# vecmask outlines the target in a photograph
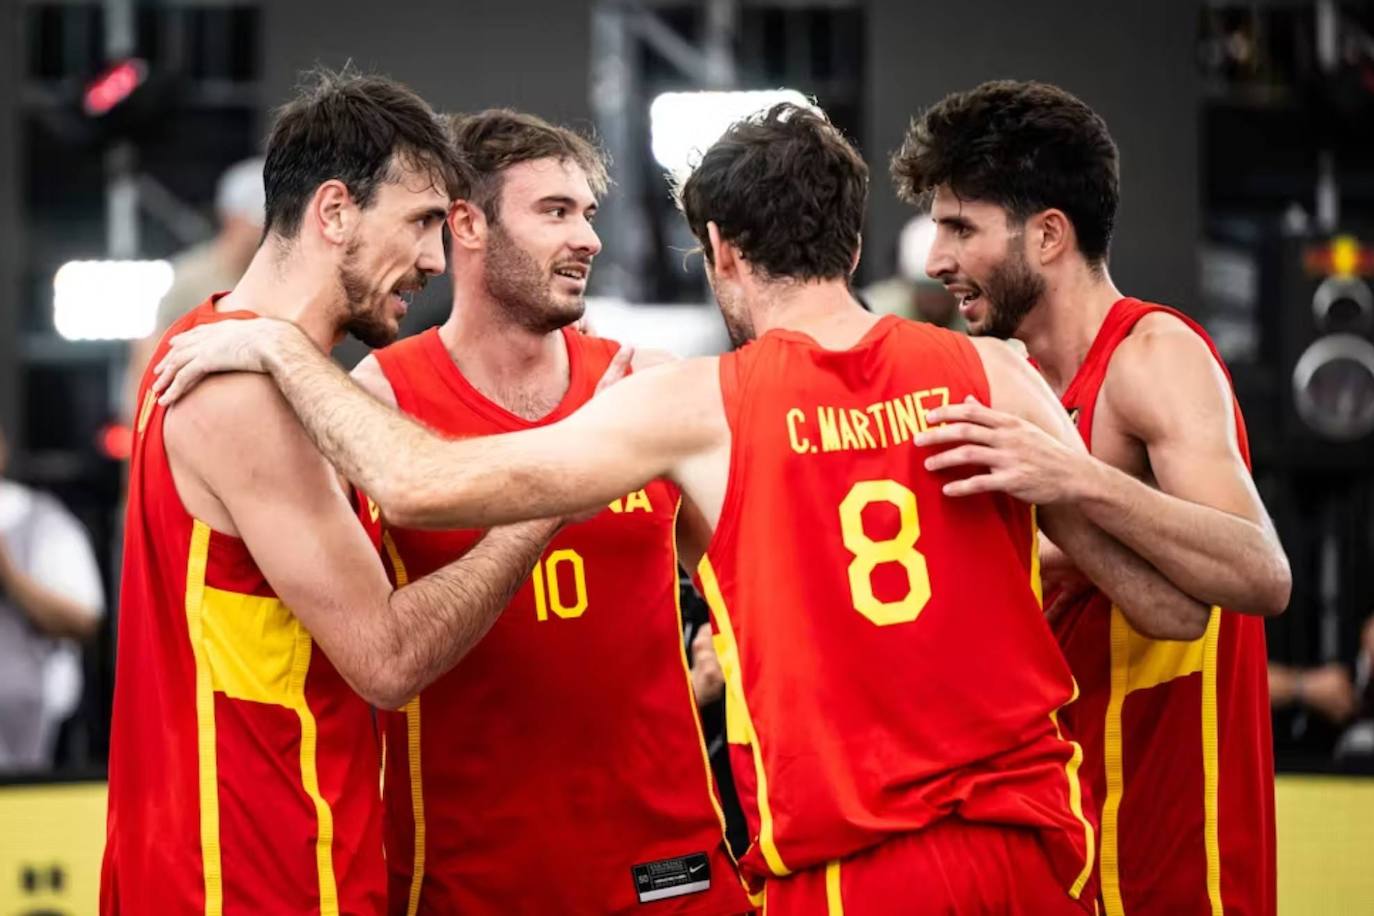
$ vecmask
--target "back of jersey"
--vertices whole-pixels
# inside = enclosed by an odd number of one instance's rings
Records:
[[[1092,838],[1076,777],[1080,751],[1059,733],[1056,711],[1074,697],[1075,687],[1041,612],[1033,509],[1004,496],[943,497],[941,488],[953,475],[923,469],[930,451],[912,446],[929,409],[972,396],[987,404],[989,388],[977,352],[961,335],[887,316],[848,351],[827,351],[799,332],[774,331],[721,361],[720,376],[733,441],[729,482],[717,530],[698,572],[731,668],[730,696],[743,708],[748,772],[740,780],[755,842],[743,864],[757,877],[816,866],[950,817],[1038,829],[1065,888],[1077,898],[1091,874]]]

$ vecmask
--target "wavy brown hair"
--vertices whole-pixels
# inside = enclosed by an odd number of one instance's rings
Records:
[[[1081,252],[1090,264],[1100,264],[1107,258],[1119,202],[1119,153],[1103,119],[1081,100],[1059,87],[1040,82],[992,81],[965,92],[951,94],[912,121],[901,149],[892,157],[891,170],[899,197],[923,206],[936,187],[946,184],[959,199],[987,201],[1002,206],[1017,223],[1036,213],[1051,208],[1062,210],[1073,224]]]
[[[859,250],[868,189],[868,168],[860,155],[823,113],[788,102],[734,123],[704,154],[700,163],[676,191],[679,205],[709,261],[711,257],[707,222],[716,222],[723,240],[733,244],[752,267],[772,279],[810,280],[848,278]]]
[[[341,180],[359,207],[369,206],[381,182],[400,180],[399,165],[428,175],[436,187],[454,197],[465,184],[464,165],[453,149],[445,125],[427,103],[405,85],[382,76],[320,69],[307,73],[297,96],[277,110],[267,144],[263,177],[265,192],[265,230],[292,239],[298,232],[306,206],[320,184],[333,179]]]
[[[569,128],[554,124],[532,114],[502,108],[467,114],[449,115],[448,122],[456,152],[470,167],[470,184],[459,196],[469,200],[481,207],[489,222],[495,223],[498,218],[505,170],[522,162],[548,158],[574,163],[582,169],[595,196],[600,198],[609,187],[608,160],[604,151],[593,141]]]

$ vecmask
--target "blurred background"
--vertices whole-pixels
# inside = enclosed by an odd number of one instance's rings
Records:
[[[0,529],[36,506],[52,515],[55,577],[72,605],[29,677],[0,670],[0,698],[38,677],[45,714],[41,759],[0,761],[9,784],[101,779],[108,746],[124,459],[130,445],[127,374],[145,358],[147,338],[181,309],[182,288],[241,270],[256,238],[254,185],[230,167],[259,154],[272,109],[288,98],[301,70],[316,64],[378,70],[408,83],[442,111],[514,106],[594,133],[612,154],[614,184],[597,224],[605,247],[592,274],[592,319],[599,334],[688,353],[719,351],[726,340],[663,175],[689,164],[731,118],[767,104],[766,89],[811,96],[860,147],[874,174],[858,286],[873,308],[950,324],[950,302],[920,276],[927,238],[892,192],[886,165],[911,116],[949,92],[999,77],[1047,79],[1077,93],[1106,119],[1122,152],[1122,202],[1110,270],[1127,293],[1180,307],[1207,325],[1230,364],[1251,431],[1256,478],[1293,563],[1291,609],[1269,625],[1276,750],[1281,771],[1327,774],[1374,773],[1374,626],[1374,231],[1374,2],[1326,0],[1054,2],[866,0],[643,0],[504,0],[497,2],[326,0],[0,0],[0,425],[9,446],[0,468]],[[16,893],[61,895],[72,879],[40,862],[0,873],[0,913]],[[447,283],[434,282],[405,321],[409,333],[439,322],[449,309]],[[25,635],[0,629],[0,651]],[[15,822],[0,815],[0,845]]]

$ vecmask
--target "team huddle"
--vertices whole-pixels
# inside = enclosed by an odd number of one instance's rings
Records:
[[[1287,561],[1249,475],[1245,430],[1224,366],[1203,330],[1180,312],[1120,294],[1106,269],[1119,195],[1117,150],[1102,119],[1076,97],[1045,83],[993,82],[946,98],[915,118],[891,165],[898,195],[928,210],[937,232],[926,269],[956,295],[972,336],[867,311],[851,291],[870,185],[865,160],[818,110],[785,104],[734,123],[675,190],[735,350],[709,359],[636,351],[576,329],[599,240],[592,223],[609,183],[603,153],[575,131],[509,109],[443,118],[407,88],[380,77],[325,74],[278,112],[265,154],[265,239],[243,278],[172,325],[141,382],[126,527],[101,913],[482,914],[1274,914],[1273,777],[1262,617],[1283,611],[1291,588]],[[725,690],[727,749],[749,833],[748,852],[732,856],[682,645],[679,566],[708,603]],[[395,343],[410,295],[447,270],[453,311],[442,325]],[[327,356],[347,333],[376,348],[348,377]]]

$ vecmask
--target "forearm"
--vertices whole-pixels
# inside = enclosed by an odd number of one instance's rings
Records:
[[[1207,605],[1219,605],[1245,613],[1276,614],[1285,608],[1274,596],[1286,593],[1287,563],[1272,529],[1237,515],[1173,496],[1095,459],[1083,479],[1083,492],[1077,504],[1086,518],[1136,552],[1182,590]]]
[[[537,521],[492,530],[461,558],[438,571],[393,592],[382,623],[385,633],[382,644],[388,648],[384,659],[386,688],[379,704],[396,709],[460,661],[489,630],[529,574],[558,527],[555,522]]]
[[[1185,593],[1138,554],[1094,524],[1083,514],[1068,505],[1050,505],[1038,509],[1038,517],[1047,536],[1066,553],[1080,571],[1108,596],[1138,632],[1157,639],[1193,640],[1205,631],[1211,611],[1210,606]]]
[[[421,489],[455,481],[451,468],[444,468],[444,442],[395,410],[386,407],[354,383],[336,364],[322,355],[305,337],[294,330],[276,335],[264,353],[264,362],[276,383],[318,449],[342,475],[371,495],[393,521],[409,525],[404,499]]]
[[[7,575],[0,589],[32,622],[38,629],[51,636],[84,640],[93,635],[98,625],[99,615],[95,610],[88,608],[48,587],[22,572],[13,569]]]

